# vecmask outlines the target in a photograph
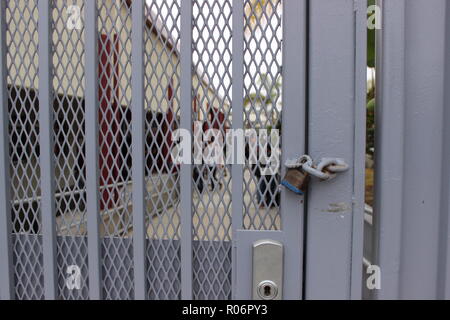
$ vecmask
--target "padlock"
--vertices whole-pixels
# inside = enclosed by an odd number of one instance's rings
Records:
[[[281,182],[281,185],[285,186],[287,188],[291,191],[299,195],[303,195],[306,190],[310,178],[309,174],[304,171],[300,168],[289,168],[286,173],[285,176]]]

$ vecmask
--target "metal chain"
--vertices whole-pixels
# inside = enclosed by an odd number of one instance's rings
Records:
[[[337,173],[345,172],[349,169],[349,165],[342,159],[338,158],[325,158],[321,159],[319,163],[315,166],[313,159],[309,155],[305,155],[297,159],[290,159],[286,161],[285,166],[289,169],[298,169],[300,168],[310,175],[325,181],[335,178]]]

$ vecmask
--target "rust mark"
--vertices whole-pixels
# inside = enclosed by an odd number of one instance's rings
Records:
[[[331,203],[326,210],[323,210],[323,212],[332,213],[343,213],[351,210],[351,206],[348,204],[344,202],[339,202],[341,203]]]

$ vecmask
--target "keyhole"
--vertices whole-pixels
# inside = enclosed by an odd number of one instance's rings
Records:
[[[267,285],[265,286],[264,287],[264,294],[266,297],[270,297],[272,294],[271,286]]]
[[[259,297],[264,300],[270,300],[274,299],[277,295],[278,292],[277,285],[271,281],[267,280],[262,282],[258,285],[257,292]]]

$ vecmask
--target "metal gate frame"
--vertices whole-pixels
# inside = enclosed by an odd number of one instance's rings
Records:
[[[367,1],[310,1],[309,32],[309,84],[308,153],[315,158],[334,156],[340,157],[351,163],[352,171],[330,183],[312,182],[307,200],[306,256],[305,299],[361,299],[361,289],[364,207],[366,90],[366,77]]]
[[[284,245],[284,268],[283,299],[301,299],[303,295],[303,272],[302,268],[303,260],[304,202],[299,199],[298,195],[288,192],[281,192],[281,224],[283,229],[279,231],[245,230],[236,229],[234,244],[236,252],[235,270],[236,274],[236,299],[250,299],[252,292],[252,266],[252,244],[259,240],[268,239],[278,241]],[[292,134],[283,137],[281,164],[306,152],[305,132],[302,124],[306,123],[306,70],[306,63],[307,49],[306,45],[307,33],[307,0],[284,1],[285,22],[284,27],[284,61],[283,74],[284,90],[282,128],[283,132],[292,132]],[[238,107],[235,111],[238,117],[237,128],[242,128],[242,109]],[[237,225],[242,225],[242,213],[238,206],[235,213]],[[239,183],[233,191],[233,196],[242,194]],[[238,64],[236,68],[236,75],[242,74]],[[232,202],[242,203],[242,198],[238,198]],[[242,93],[238,92],[237,98],[241,100]],[[239,45],[237,52],[241,52]],[[238,177],[243,175],[240,171]],[[238,61],[242,61],[240,56]]]
[[[284,20],[284,103],[283,130],[294,134],[284,136],[282,162],[307,152],[315,158],[331,155],[344,158],[352,165],[351,173],[328,184],[313,182],[307,197],[303,200],[288,192],[282,192],[281,209],[282,231],[242,230],[242,206],[233,206],[232,275],[233,298],[251,298],[251,246],[254,241],[267,238],[283,242],[286,250],[284,265],[284,299],[315,299],[320,298],[359,299],[361,295],[364,164],[366,0],[351,0],[331,1],[286,0]],[[58,299],[57,253],[58,239],[55,226],[55,171],[53,158],[52,67],[52,40],[51,5],[49,1],[40,0],[38,4],[39,14],[39,102],[40,144],[43,269],[45,299]],[[133,0],[132,5],[132,84],[133,110],[132,118],[133,198],[133,248],[126,244],[123,250],[132,250],[129,255],[134,257],[129,268],[133,270],[132,280],[135,299],[148,299],[146,267],[148,246],[145,227],[145,199],[144,72],[142,66],[144,60],[143,33],[145,22],[143,10],[145,0]],[[98,50],[97,46],[98,12],[96,1],[85,1],[86,55],[86,145],[87,239],[87,251],[89,263],[89,299],[102,299],[102,243],[99,233],[99,210],[98,125]],[[0,96],[3,107],[0,113],[0,148],[2,155],[0,159],[0,200],[0,251],[3,258],[0,270],[1,297],[5,299],[15,298],[13,269],[10,190],[8,124],[6,66],[6,46],[1,44],[0,69],[1,82]],[[193,299],[193,248],[199,244],[192,239],[192,165],[182,165],[180,173],[181,266],[181,299]],[[181,1],[181,58],[180,99],[182,108],[180,126],[190,131],[192,126],[192,1]],[[233,62],[233,86],[243,88],[243,1],[233,0]],[[243,129],[243,100],[241,90],[233,90],[233,128]],[[0,17],[0,43],[6,43],[6,1],[2,1]],[[243,185],[235,182],[232,188],[232,203],[243,203]],[[243,180],[243,168],[235,164],[232,169],[233,179]]]

